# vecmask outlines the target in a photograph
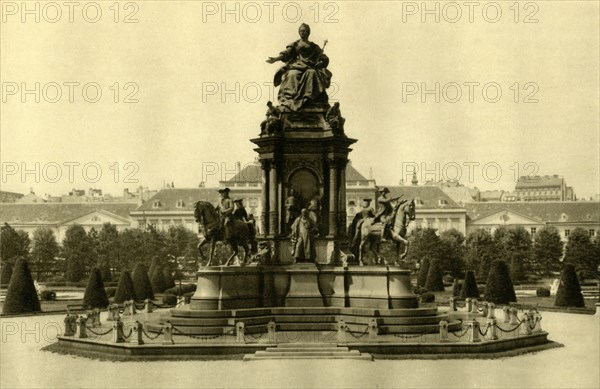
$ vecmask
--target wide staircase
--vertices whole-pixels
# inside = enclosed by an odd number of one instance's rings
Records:
[[[362,353],[357,350],[351,350],[347,347],[321,343],[283,343],[273,347],[269,347],[263,351],[257,351],[253,354],[246,354],[243,358],[244,361],[264,360],[279,359],[351,359],[372,361],[372,356],[368,353]]]

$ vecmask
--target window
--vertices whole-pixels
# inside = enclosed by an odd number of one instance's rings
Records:
[[[531,227],[531,230],[530,228],[531,235],[535,235],[536,233],[537,228],[535,227]]]
[[[160,200],[155,200],[153,203],[153,208],[157,208],[161,207],[161,203]]]
[[[590,229],[588,230],[590,237],[594,237],[595,235],[595,231],[594,229]]]
[[[442,206],[446,205],[448,204],[447,200],[443,199],[439,199],[439,205]]]
[[[250,198],[249,203],[250,207],[257,207],[258,205],[258,199],[256,198]]]
[[[183,200],[178,200],[176,204],[176,208],[183,208],[184,206],[185,205]]]
[[[570,231],[569,229],[565,229],[564,233],[565,237],[569,237],[570,235]]]

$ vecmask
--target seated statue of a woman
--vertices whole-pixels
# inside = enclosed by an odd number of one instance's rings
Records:
[[[307,106],[322,107],[328,107],[328,98],[326,90],[330,85],[332,74],[327,68],[329,60],[318,45],[308,40],[310,33],[310,27],[306,24],[302,24],[299,28],[300,39],[288,45],[285,50],[276,57],[269,57],[267,63],[273,63],[280,61],[287,63],[275,74],[274,85],[279,86],[278,99],[280,105],[296,112]]]

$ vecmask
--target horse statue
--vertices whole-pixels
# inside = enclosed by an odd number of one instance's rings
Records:
[[[396,244],[396,259],[395,263],[398,265],[400,260],[404,259],[408,252],[409,243],[407,238],[409,230],[409,223],[415,219],[415,205],[414,200],[408,201],[399,201],[394,205],[392,214],[386,222],[373,223],[373,218],[369,218],[365,219],[360,228],[360,243],[358,251],[358,259],[360,264],[364,265],[362,258],[365,246],[366,244],[377,259],[375,264],[387,264],[386,258],[382,258],[379,251],[382,235],[386,233],[386,238]],[[401,242],[405,247],[404,252],[400,254],[400,246]]]
[[[251,236],[249,226],[244,222],[235,218],[228,224],[229,232],[229,237],[225,240],[225,229],[223,225],[222,218],[213,205],[206,201],[199,201],[195,204],[194,211],[195,218],[198,223],[202,225],[204,233],[197,248],[204,262],[206,259],[201,247],[210,242],[210,247],[209,258],[206,266],[210,266],[213,258],[217,241],[226,241],[233,252],[224,265],[228,266],[231,260],[238,254],[240,245],[244,248],[244,257],[240,266],[246,265],[251,252],[250,245]]]

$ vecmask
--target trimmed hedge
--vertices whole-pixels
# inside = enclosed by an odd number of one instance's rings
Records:
[[[167,288],[164,277],[164,273],[163,272],[162,267],[157,267],[153,272],[153,273],[150,279],[151,285],[154,293],[163,293]]]
[[[40,312],[41,308],[34,282],[29,267],[28,261],[24,258],[19,258],[15,264],[13,270],[9,285],[6,294],[6,298],[3,307],[3,314],[13,314],[33,312]]]
[[[177,296],[171,294],[167,294],[165,295],[164,295],[162,300],[164,305],[169,305],[173,306],[177,304]]]
[[[163,277],[165,281],[165,283],[166,289],[173,288],[176,286],[172,273],[169,268],[168,266],[164,266],[162,272],[163,270]]]
[[[142,263],[138,263],[134,270],[132,279],[135,292],[135,295],[138,300],[142,300],[149,299],[153,300],[154,298],[153,288],[152,287],[148,275],[146,266]]]
[[[176,295],[176,296],[192,292],[192,294],[196,291],[197,287],[195,284],[182,284],[181,287],[181,291],[178,286],[173,288],[166,289],[164,292],[166,294],[171,294]]]
[[[507,304],[517,301],[514,289],[510,276],[509,269],[505,261],[500,260],[496,260],[492,262],[485,289],[484,299],[495,304]]]
[[[463,282],[461,281],[455,280],[453,284],[453,296],[456,297],[460,297],[463,285]]]
[[[465,298],[480,298],[480,293],[475,279],[475,275],[473,271],[467,271],[464,282],[460,294],[460,298],[464,299]]]
[[[417,278],[417,285],[421,287],[425,287],[427,279],[428,271],[429,271],[430,259],[429,257],[423,257],[421,260],[419,271]]]
[[[429,291],[440,292],[444,291],[443,272],[441,262],[439,259],[433,259],[430,263],[425,286]]]
[[[563,268],[561,275],[560,283],[558,289],[555,299],[555,306],[560,307],[585,307],[585,304],[581,289],[575,268],[572,264],[566,263]]]
[[[114,302],[120,304],[128,300],[137,300],[135,293],[135,290],[133,286],[133,282],[130,275],[130,271],[123,271],[121,275],[114,299]]]
[[[435,294],[434,294],[430,292],[426,292],[420,296],[420,301],[423,303],[430,303],[435,302]]]
[[[539,287],[541,288],[537,288],[536,292],[536,296],[539,297],[548,297],[552,294],[551,293],[550,289],[543,287]]]
[[[104,286],[100,269],[96,268],[92,269],[84,295],[83,300],[83,304],[91,308],[104,308],[108,306],[109,302],[106,291]]]
[[[51,290],[44,290],[40,293],[40,297],[42,301],[55,301],[57,296],[56,297],[56,292]]]

